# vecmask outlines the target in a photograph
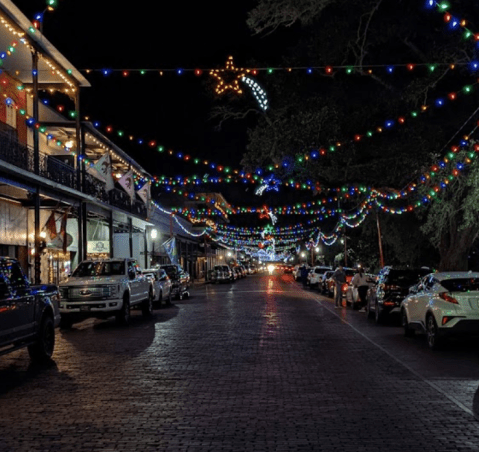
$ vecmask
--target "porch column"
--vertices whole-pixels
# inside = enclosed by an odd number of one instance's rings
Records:
[[[40,242],[40,232],[41,228],[40,221],[40,189],[37,184],[34,195],[34,247],[35,251],[34,260],[34,278],[35,284],[41,284],[41,265]],[[39,112],[38,81],[38,55],[36,49],[32,55],[33,100],[33,118],[37,123],[39,120]],[[37,127],[33,127],[33,140],[34,162],[34,174],[39,176],[40,172],[39,134],[39,131]]]

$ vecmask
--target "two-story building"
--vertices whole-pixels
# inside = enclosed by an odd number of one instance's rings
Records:
[[[78,262],[88,257],[136,257],[142,266],[148,267],[158,251],[165,259],[161,238],[177,237],[183,264],[195,277],[198,255],[198,244],[203,240],[196,235],[191,224],[152,207],[148,187],[142,187],[142,181],[151,177],[141,166],[88,122],[80,120],[80,91],[91,86],[86,79],[31,23],[10,0],[2,0],[0,7],[0,58],[2,62],[0,83],[0,255],[9,255],[19,259],[31,278],[37,282],[60,282]],[[70,98],[74,108],[68,119],[40,101],[43,92],[59,93]],[[149,233],[154,229],[160,232],[154,240]]]

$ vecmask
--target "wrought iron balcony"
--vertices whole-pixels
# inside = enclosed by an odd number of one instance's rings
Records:
[[[39,175],[49,180],[67,187],[80,191],[101,201],[126,211],[143,217],[147,217],[147,209],[144,203],[136,200],[132,202],[128,194],[122,190],[115,188],[111,191],[107,191],[104,183],[86,172],[83,176],[83,184],[79,185],[77,170],[72,166],[62,161],[63,155],[51,155],[39,153]],[[19,142],[15,133],[15,129],[11,128],[5,124],[0,123],[0,159],[12,165],[34,174],[34,150],[30,147]]]

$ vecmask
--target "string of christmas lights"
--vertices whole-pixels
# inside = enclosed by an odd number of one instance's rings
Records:
[[[417,69],[423,69],[430,73],[435,71],[440,68],[448,68],[453,70],[459,67],[470,67],[472,71],[476,68],[469,63],[459,62],[405,63],[395,63],[364,65],[347,65],[293,66],[289,67],[285,66],[264,67],[233,69],[239,71],[238,80],[241,80],[240,75],[245,76],[246,73],[254,75],[261,73],[265,73],[269,75],[281,73],[303,72],[309,75],[316,74],[332,76],[342,72],[347,75],[376,75],[380,73],[388,75],[396,74],[398,70],[403,70],[409,73],[417,72]],[[211,68],[149,68],[145,69],[135,68],[85,68],[80,71],[90,74],[98,73],[106,77],[116,74],[126,78],[133,74],[136,74],[141,76],[174,74],[180,76],[187,74],[191,74],[199,77],[207,74],[212,75],[220,71],[225,71],[225,69]],[[218,88],[217,94],[221,94],[228,89],[241,90],[240,86],[233,84],[230,86],[225,83],[223,89]]]

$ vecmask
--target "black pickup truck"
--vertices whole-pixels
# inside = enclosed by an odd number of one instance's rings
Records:
[[[59,295],[58,288],[54,285],[46,285],[32,286],[17,260],[9,257],[0,257],[0,356],[23,347],[27,347],[31,359],[37,361],[44,361],[50,359],[53,353],[55,341],[55,327],[59,325],[60,320],[59,305]]]

